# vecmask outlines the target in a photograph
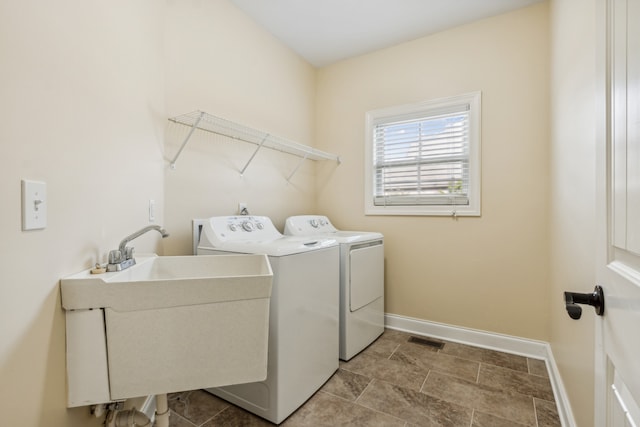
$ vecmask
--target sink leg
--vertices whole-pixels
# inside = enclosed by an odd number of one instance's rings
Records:
[[[155,423],[156,427],[169,427],[169,412],[167,394],[157,394],[156,397],[156,412]]]

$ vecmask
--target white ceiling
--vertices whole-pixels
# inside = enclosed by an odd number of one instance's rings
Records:
[[[543,0],[230,0],[273,35],[317,68],[340,60],[370,52],[484,18],[500,14],[536,3]]]

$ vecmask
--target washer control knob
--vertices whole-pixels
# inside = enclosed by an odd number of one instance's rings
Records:
[[[260,230],[264,229],[264,224],[259,222],[257,224],[256,222],[256,227]]]
[[[242,223],[242,227],[245,231],[250,232],[255,230],[254,224],[248,221],[246,221]]]
[[[318,228],[319,225],[317,220],[315,219],[311,219],[310,221],[310,225],[314,228]]]
[[[237,226],[234,224],[229,224],[228,229],[229,227],[229,230],[233,232],[237,230]]]

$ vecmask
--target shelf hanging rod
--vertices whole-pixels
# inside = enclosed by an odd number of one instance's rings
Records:
[[[181,153],[185,147],[187,143],[191,137],[193,133],[197,128],[205,113],[201,111],[198,117],[193,124],[191,129],[182,144],[178,151],[174,157],[170,164],[171,169],[175,169],[176,167],[176,162]]]
[[[251,156],[248,160],[247,162],[240,172],[240,175],[243,176],[247,168],[254,158],[258,152],[262,147],[269,136],[269,134],[266,134],[260,143],[256,148]]]

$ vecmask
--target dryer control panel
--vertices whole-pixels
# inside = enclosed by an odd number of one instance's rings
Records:
[[[324,234],[336,232],[337,230],[331,223],[326,216],[316,215],[302,215],[298,216],[294,216],[287,218],[285,226],[285,235],[305,235]]]

